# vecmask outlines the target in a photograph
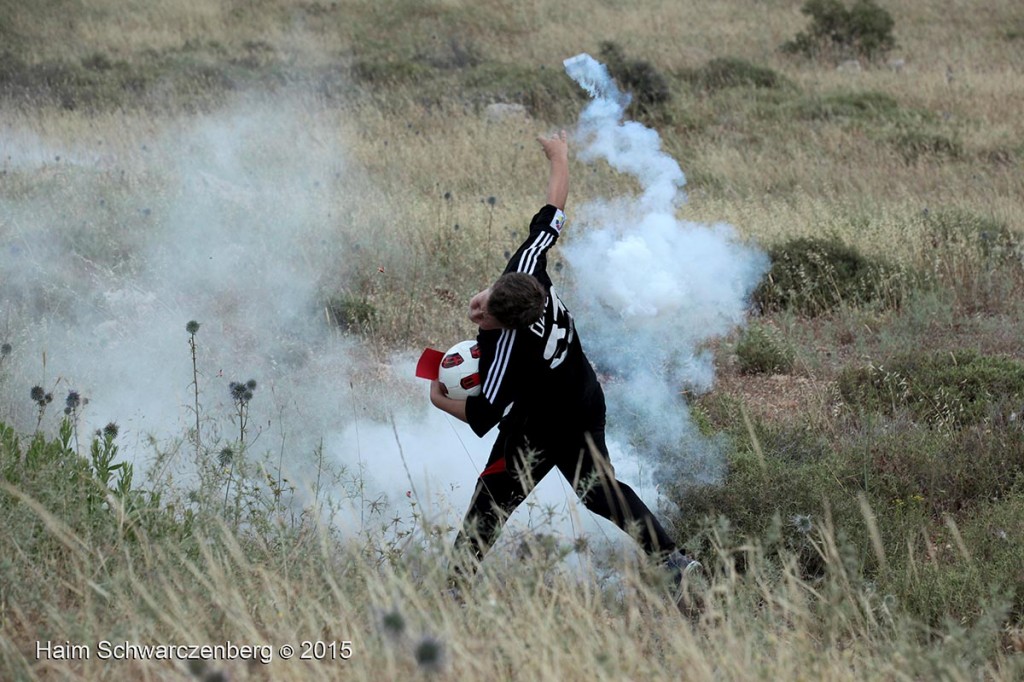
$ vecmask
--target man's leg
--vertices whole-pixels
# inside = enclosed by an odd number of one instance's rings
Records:
[[[589,510],[611,521],[627,532],[636,534],[636,538],[647,554],[662,556],[675,552],[677,546],[651,511],[630,486],[615,479],[614,471],[610,462],[603,429],[594,429],[584,441],[568,448],[558,457],[558,467]]]
[[[507,518],[526,497],[540,479],[549,472],[553,464],[544,452],[531,452],[525,439],[520,432],[503,432],[499,433],[485,469],[479,476],[469,508],[464,518],[462,527],[455,540],[453,561],[451,569],[454,578],[471,575],[496,538]]]

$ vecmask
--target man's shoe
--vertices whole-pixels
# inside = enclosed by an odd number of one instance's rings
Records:
[[[677,589],[676,598],[677,604],[680,609],[692,617],[698,617],[704,608],[704,593],[707,588],[707,583],[705,573],[701,563],[676,550],[666,560],[665,565],[671,577],[672,585]]]
[[[699,561],[692,559],[678,551],[674,551],[666,560],[665,565],[674,579],[674,582],[681,582],[688,579],[695,578],[703,574],[703,566]]]

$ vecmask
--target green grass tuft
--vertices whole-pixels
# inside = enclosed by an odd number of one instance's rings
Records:
[[[795,114],[803,120],[831,120],[884,121],[897,119],[901,113],[899,104],[895,98],[885,93],[868,91],[864,92],[838,92],[806,96],[795,103]]]
[[[1018,419],[1024,406],[1024,363],[1008,358],[984,356],[968,349],[927,354],[914,353],[894,358],[881,364],[846,369],[839,376],[839,388],[844,400],[862,410],[893,412],[907,406],[915,417],[931,424],[961,426],[982,422],[1007,423],[1013,415]]]
[[[898,269],[878,259],[869,258],[837,238],[801,238],[787,241],[768,250],[773,264],[765,279],[754,293],[753,301],[765,311],[780,310],[792,310],[805,315],[814,316],[831,311],[843,303],[854,305],[876,303],[886,306],[897,306],[902,298],[902,284],[906,276]]]
[[[713,58],[698,69],[682,71],[680,76],[695,87],[708,92],[714,92],[722,89],[740,87],[772,89],[785,87],[791,84],[788,80],[772,69],[756,65],[744,59],[733,57]]]
[[[922,160],[957,160],[964,156],[964,149],[962,143],[954,137],[943,133],[916,128],[907,128],[888,137],[888,141],[907,164],[912,164]]]
[[[735,351],[738,361],[740,371],[746,374],[757,374],[788,373],[792,370],[794,361],[794,351],[773,329],[764,325],[754,324],[747,328],[742,334],[736,345]]]

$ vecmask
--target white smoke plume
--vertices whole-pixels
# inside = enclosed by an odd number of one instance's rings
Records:
[[[622,121],[631,98],[620,91],[604,66],[585,53],[564,61],[565,71],[593,97],[581,115],[575,135],[583,161],[604,160],[613,168],[636,178],[643,190],[639,196],[592,202],[580,208],[569,242],[563,249],[574,282],[573,307],[587,353],[602,372],[612,375],[607,383],[610,432],[633,447],[638,457],[656,464],[651,474],[656,484],[714,483],[722,478],[724,462],[719,443],[703,437],[692,422],[683,391],[708,391],[714,381],[714,364],[706,343],[744,324],[750,295],[770,264],[765,253],[741,240],[734,228],[726,224],[702,225],[677,218],[677,210],[685,201],[685,177],[678,163],[662,149],[659,134],[635,121]]]
[[[70,390],[90,400],[80,414],[82,441],[109,421],[119,424],[121,456],[135,463],[137,482],[170,475],[186,490],[196,482],[192,366],[186,323],[195,319],[203,457],[210,459],[239,439],[239,423],[229,387],[232,382],[257,381],[248,409],[247,441],[252,458],[268,456],[300,491],[316,478],[314,449],[380,405],[382,398],[372,392],[353,399],[351,383],[359,384],[373,363],[325,320],[323,291],[341,285],[344,234],[361,228],[341,222],[361,170],[351,168],[338,144],[336,112],[307,96],[272,97],[251,93],[218,112],[151,121],[152,128],[126,124],[125,140],[79,139],[72,143],[43,141],[29,130],[6,127],[3,169],[12,181],[0,198],[0,321],[12,351],[6,361],[0,418],[28,433],[36,427],[36,407],[29,399],[30,386],[41,385],[55,397],[40,428],[53,434]],[[388,464],[367,470],[368,485],[379,493],[395,471]],[[325,447],[328,462],[355,468],[349,453]],[[46,191],[14,185],[21,178],[48,183]],[[153,466],[157,452],[176,452],[158,471]]]
[[[352,182],[362,171],[351,167],[337,141],[337,116],[313,98],[248,96],[232,108],[174,120],[154,120],[147,131],[128,126],[121,141],[81,139],[64,144],[9,125],[0,130],[5,189],[0,195],[0,332],[13,351],[4,360],[0,418],[30,433],[36,419],[28,388],[38,383],[55,394],[42,430],[53,432],[69,389],[90,399],[80,426],[85,435],[113,420],[121,426],[121,456],[135,462],[143,485],[155,451],[174,450],[175,484],[191,486],[192,370],[185,323],[196,319],[204,447],[230,443],[237,435],[228,383],[256,379],[250,410],[251,453],[272,455],[303,494],[317,475],[314,451],[321,445],[326,460],[349,469],[351,486],[323,481],[355,506],[335,520],[345,529],[365,528],[376,520],[368,517],[367,504],[383,497],[398,511],[415,502],[437,521],[460,519],[494,437],[481,440],[428,405],[425,385],[413,379],[411,365],[400,362],[381,371],[376,388],[366,389],[373,365],[324,321],[320,288],[339,284],[332,273],[358,255],[343,251],[338,231],[363,226],[338,224],[360,194]],[[684,179],[677,163],[661,151],[657,132],[621,119],[628,100],[593,59],[580,57],[567,64],[570,74],[590,86],[595,97],[581,117],[578,133],[583,159],[602,159],[639,180],[644,194],[581,207],[565,251],[577,289],[571,301],[590,357],[617,378],[608,383],[613,458],[619,475],[652,504],[647,453],[656,453],[660,482],[688,464],[697,478],[717,475],[713,446],[694,435],[679,388],[709,386],[714,372],[700,344],[742,322],[745,298],[767,263],[757,251],[740,243],[731,227],[692,225],[675,219]],[[586,531],[612,540],[622,535],[581,509],[565,481],[551,475],[512,519],[513,525],[548,515],[538,510],[555,506],[557,513],[547,531],[570,537]]]
[[[341,336],[325,321],[322,288],[344,285],[335,274],[359,258],[373,272],[387,254],[345,251],[343,238],[388,221],[368,208],[350,225],[353,203],[363,201],[364,172],[347,160],[336,113],[307,96],[267,97],[252,92],[234,105],[214,112],[154,122],[140,131],[128,123],[121,141],[83,138],[70,142],[44,138],[26,127],[3,126],[0,168],[7,182],[0,196],[0,340],[13,348],[2,364],[0,419],[26,434],[36,429],[36,407],[28,397],[34,384],[54,393],[40,429],[51,436],[63,416],[64,398],[72,389],[90,401],[81,411],[82,451],[91,432],[113,421],[119,425],[119,458],[134,463],[136,484],[149,488],[168,482],[183,495],[197,486],[191,360],[186,322],[197,321],[202,457],[211,462],[240,435],[229,388],[231,382],[258,382],[249,406],[248,456],[268,462],[268,473],[297,486],[296,505],[329,498],[340,507],[330,520],[343,532],[377,532],[397,515],[408,530],[413,509],[435,523],[458,524],[495,436],[479,440],[467,427],[430,406],[425,382],[413,378],[413,362],[402,358],[380,366],[353,339]],[[533,526],[570,537],[581,530],[565,515],[573,496],[566,483],[552,476],[513,518],[512,527]],[[542,507],[558,507],[555,523],[538,524]],[[331,467],[320,476],[318,452]],[[156,453],[172,453],[157,466]]]

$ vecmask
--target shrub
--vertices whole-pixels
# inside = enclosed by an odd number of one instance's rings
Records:
[[[856,0],[848,10],[840,0],[808,0],[801,9],[802,13],[810,17],[811,23],[806,31],[798,33],[794,39],[783,44],[782,51],[792,54],[799,54],[813,58],[824,56],[840,59],[854,57],[873,59],[891,50],[895,44],[892,33],[895,22],[889,12],[878,5],[872,0]]]
[[[890,136],[889,141],[907,164],[912,164],[924,157],[936,157],[952,159],[960,158],[963,154],[963,149],[960,142],[941,133],[912,129],[907,129]]]
[[[768,556],[779,550],[793,557],[802,576],[818,576],[827,570],[813,545],[823,527],[831,527],[842,550],[851,554],[856,576],[870,580],[904,610],[932,625],[939,625],[947,613],[968,623],[982,616],[984,602],[992,585],[1015,594],[1017,613],[1023,603],[1024,573],[1008,567],[1020,564],[1019,542],[1024,532],[1024,429],[974,426],[951,432],[897,418],[862,419],[847,423],[842,439],[800,423],[780,426],[755,421],[756,445],[733,410],[733,424],[726,427],[734,443],[723,484],[698,487],[666,486],[666,493],[680,511],[670,518],[677,537],[687,538],[687,546],[701,554],[709,549],[711,530],[727,528],[731,542],[738,546],[761,545]],[[958,523],[966,546],[980,570],[972,570],[962,558],[946,518]],[[879,562],[861,503],[862,498],[870,508],[887,567]],[[971,598],[959,598],[958,585],[969,592]],[[926,581],[936,593],[921,589]]]
[[[671,93],[668,81],[650,62],[627,57],[618,45],[610,41],[601,43],[599,54],[610,74],[623,89],[630,91],[633,95],[633,106],[641,113],[652,113],[671,100]]]
[[[863,410],[893,413],[906,406],[915,417],[931,424],[959,427],[991,419],[1004,422],[1014,415],[1019,419],[1024,400],[1024,363],[1007,358],[986,356],[967,350],[926,354],[914,353],[899,356],[880,365],[848,368],[841,372],[838,381],[840,393],[846,402]]]
[[[899,113],[899,103],[892,97],[884,93],[868,91],[869,92],[843,92],[812,96],[801,100],[796,105],[796,113],[799,118],[806,120],[822,120],[851,119],[855,120],[872,119],[894,119]]]
[[[741,371],[748,374],[771,373],[787,373],[791,371],[793,366],[793,349],[778,337],[774,331],[762,325],[753,325],[744,331],[736,346],[735,350]]]
[[[158,493],[140,490],[133,484],[133,466],[126,462],[115,462],[118,453],[116,425],[111,424],[92,438],[87,458],[76,453],[76,427],[70,417],[62,421],[58,438],[49,441],[39,432],[24,446],[13,429],[0,422],[0,480],[16,488],[50,512],[58,516],[68,529],[80,537],[102,543],[111,542],[115,539],[168,536],[181,541],[191,535],[194,519],[190,512],[178,518],[173,509],[164,506]],[[39,547],[56,545],[56,541],[43,531],[44,521],[16,497],[0,490],[0,515],[16,533],[9,533],[5,539],[18,545],[29,556],[46,553]]]
[[[854,248],[843,243],[837,238],[795,238],[768,250],[773,265],[753,295],[754,301],[764,311],[788,309],[812,316],[828,312],[844,302],[854,305],[875,302],[891,306],[900,304],[902,274],[895,268],[882,261],[867,258]]]
[[[357,81],[371,85],[383,86],[414,82],[429,75],[431,71],[430,67],[415,61],[400,59],[385,60],[369,59],[355,61],[352,67],[352,75]]]
[[[165,99],[176,107],[188,107],[201,102],[214,101],[225,93],[238,87],[238,82],[256,75],[246,70],[226,63],[220,55],[205,55],[190,48],[160,53],[151,51],[129,61],[113,60],[104,54],[96,52],[80,60],[51,60],[30,64],[10,53],[0,53],[0,94],[35,105],[55,105],[68,110],[98,111],[150,105],[154,102],[143,94]]]
[[[475,67],[482,63],[484,59],[481,51],[473,42],[465,40],[457,36],[452,36],[440,46],[432,49],[421,49],[416,56],[416,60],[441,70],[455,70]]]
[[[694,539],[688,544],[708,543],[706,523],[715,520],[726,523],[739,543],[755,538],[764,539],[776,549],[785,549],[797,555],[799,571],[805,575],[820,575],[822,568],[820,559],[808,542],[812,525],[825,519],[825,504],[845,537],[860,531],[863,526],[855,496],[845,491],[833,471],[836,467],[835,458],[827,443],[806,429],[778,428],[759,424],[755,427],[763,454],[759,456],[748,435],[740,431],[734,431],[735,449],[729,456],[728,470],[724,483],[699,486],[666,486],[666,495],[681,512],[669,518],[678,537]],[[857,545],[867,548],[866,539]]]
[[[339,294],[329,298],[325,305],[330,318],[342,331],[366,332],[376,319],[377,313],[375,307],[364,298],[346,294]]]
[[[106,71],[112,69],[114,64],[103,52],[96,52],[82,59],[81,63],[84,68],[95,71]]]
[[[17,85],[22,83],[27,79],[28,66],[22,59],[9,50],[5,50],[0,53],[0,86],[6,89],[13,85]]]
[[[924,213],[924,219],[933,246],[958,253],[966,253],[977,256],[989,265],[997,265],[1020,260],[1022,247],[1022,237],[1009,228],[1006,223],[990,217],[976,214],[960,209],[942,208]]]
[[[739,58],[724,57],[713,59],[698,69],[681,73],[682,77],[697,87],[709,92],[732,87],[778,88],[787,84],[787,80],[770,68],[761,67]]]
[[[531,116],[546,120],[560,120],[576,114],[568,109],[587,98],[585,92],[559,70],[520,64],[513,64],[498,62],[486,62],[467,71],[462,83],[465,95],[481,104],[488,104],[495,101],[519,103],[526,107]]]

